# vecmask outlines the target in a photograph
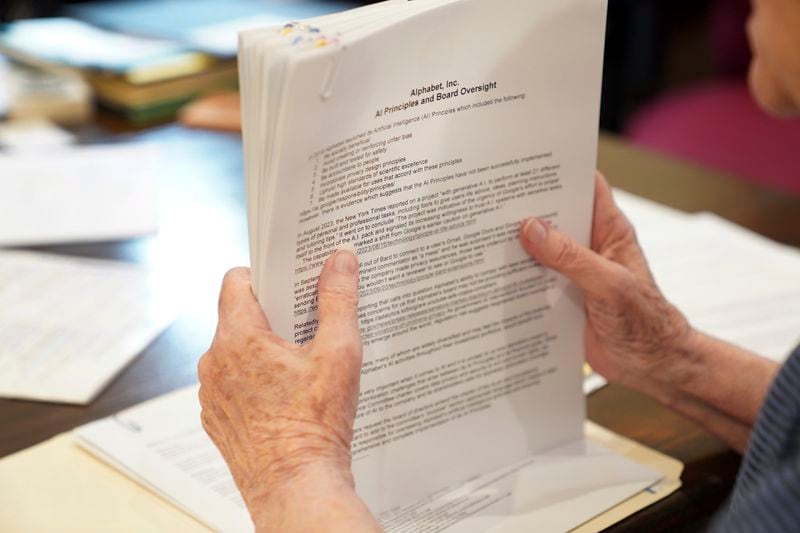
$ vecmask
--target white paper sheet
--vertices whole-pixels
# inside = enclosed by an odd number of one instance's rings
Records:
[[[139,268],[122,263],[72,258],[27,252],[0,251],[0,397],[28,399],[82,404],[91,401],[105,385],[169,324],[176,315],[175,302],[170,300],[168,287],[159,287],[151,276]]]
[[[124,71],[134,65],[151,61],[156,61],[182,51],[183,45],[171,41],[151,39],[101,29],[74,19],[57,17],[57,18],[25,19],[10,24],[0,36],[0,46],[8,49],[9,53],[16,53],[42,61],[58,63],[81,68],[91,67],[100,69]]]
[[[800,340],[800,250],[774,242],[710,213],[687,214],[620,191],[614,191],[617,202],[631,219],[656,280],[666,297],[680,309],[694,326],[705,332],[753,351],[776,361],[783,361]]]
[[[619,189],[614,189],[613,194],[616,204],[625,214],[636,230],[638,239],[644,249],[651,242],[657,243],[660,239],[675,233],[691,225],[695,215],[678,210],[645,198],[640,197]]]
[[[386,530],[392,533],[426,531],[475,532],[491,530],[501,532],[528,530],[535,524],[537,531],[565,531],[577,526],[659,481],[662,474],[620,456],[593,442],[580,440],[445,490],[413,504],[394,509],[379,517]],[[191,386],[77,429],[74,436],[80,445],[191,514],[213,529],[223,531],[249,531],[253,529],[248,514],[220,455],[202,430],[196,386]]]
[[[592,371],[592,372],[584,377],[583,386],[583,391],[585,395],[589,395],[593,392],[602,388],[607,384],[607,380],[596,372]]]
[[[657,283],[667,298],[681,310],[693,326],[704,332],[747,349],[777,362],[783,362],[800,341],[800,250],[774,242],[711,213],[688,214],[620,190],[614,190],[615,200],[636,228],[638,238]],[[584,393],[589,394],[607,383],[603,377],[593,373],[584,378]]]
[[[75,140],[75,136],[46,119],[42,118],[26,118],[0,122],[0,146],[8,150],[22,151],[35,150],[46,150],[71,145]],[[0,84],[4,82],[0,76]]]
[[[215,530],[222,531],[251,531],[253,527],[247,510],[224,460],[204,431],[200,422],[200,408],[197,396],[197,386],[190,386],[131,408],[111,417],[89,424],[75,430],[76,442],[138,482],[144,485]]]
[[[201,50],[223,56],[230,56],[236,54],[237,46],[238,32],[256,28],[260,28],[282,24],[289,22],[284,15],[264,14],[251,16],[199,27],[188,30],[186,35],[187,41]]]
[[[27,245],[68,242],[114,240],[154,233],[158,226],[157,191],[157,177],[160,170],[158,147],[145,144],[124,144],[66,148],[53,150],[0,155],[0,246]]]
[[[710,214],[702,214],[687,228],[661,240],[658,246],[646,249],[656,280],[666,296],[685,313],[690,322],[698,329],[779,362],[783,361],[800,340],[800,252],[764,239]]]

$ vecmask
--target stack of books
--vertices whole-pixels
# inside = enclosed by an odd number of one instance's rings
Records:
[[[140,123],[173,117],[181,107],[201,95],[216,91],[236,89],[238,76],[236,62],[232,60],[220,60],[200,53],[186,55],[184,61],[188,72],[177,75],[170,69],[164,69],[157,65],[150,66],[150,72],[121,73],[105,72],[90,72],[87,77],[98,101],[102,105],[123,115],[130,121]]]
[[[133,122],[147,122],[173,116],[181,106],[200,95],[212,91],[236,88],[238,76],[235,59],[215,56],[190,49],[177,42],[130,36],[100,29],[76,20],[64,18],[19,21],[6,26],[0,34],[0,52],[19,63],[45,71],[70,71],[83,77],[91,87],[97,102],[102,106],[117,111]]]
[[[100,0],[67,7],[63,11],[66,17],[17,21],[0,27],[0,52],[20,63],[50,72],[55,68],[79,74],[90,87],[98,104],[121,114],[134,122],[140,123],[172,118],[183,105],[203,94],[237,88],[238,75],[236,62],[237,32],[244,29],[282,23],[288,20],[328,14],[353,7],[356,3],[345,0],[298,0],[290,3],[278,0],[228,0],[223,6],[214,0],[169,1],[165,0],[107,1]]]

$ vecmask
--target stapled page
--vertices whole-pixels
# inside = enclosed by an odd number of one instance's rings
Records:
[[[259,296],[276,331],[297,343],[309,340],[316,328],[315,285],[323,261],[339,244],[355,244],[361,260],[361,322],[365,351],[361,399],[354,443],[354,469],[360,493],[377,513],[474,475],[490,472],[579,437],[584,413],[581,383],[583,312],[579,292],[562,278],[542,269],[527,257],[518,242],[519,221],[530,215],[545,217],[581,242],[588,243],[592,208],[605,2],[527,2],[507,0],[500,3],[466,1],[444,4],[381,29],[342,37],[339,46],[322,46],[289,58],[277,125],[276,157],[267,170],[272,204],[261,213],[269,222],[262,263],[253,265]],[[460,442],[456,455],[444,442]],[[335,82],[331,82],[330,64],[336,64]]]
[[[367,26],[374,28],[384,22],[447,0],[437,0],[425,3],[396,0],[389,2],[382,2],[335,14],[312,18],[301,22],[290,21],[278,26],[242,32],[239,39],[240,85],[248,88],[242,91],[243,127],[248,223],[252,264],[262,264],[264,251],[262,235],[266,235],[272,187],[264,172],[272,159],[277,137],[281,136],[277,118],[285,83],[285,67],[289,56],[325,44],[337,44],[342,36]],[[257,272],[254,276],[254,286],[259,285]]]

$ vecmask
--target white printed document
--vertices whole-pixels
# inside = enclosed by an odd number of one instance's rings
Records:
[[[60,243],[118,240],[154,233],[158,227],[157,178],[160,171],[159,152],[156,146],[144,144],[63,147],[39,151],[19,151],[0,155],[0,246],[24,246]]]
[[[276,332],[297,344],[309,341],[316,330],[316,284],[323,261],[341,244],[355,245],[361,262],[359,315],[365,352],[353,449],[356,490],[374,513],[384,512],[580,439],[584,420],[582,381],[584,311],[580,292],[563,278],[543,269],[526,255],[518,240],[520,221],[529,216],[543,217],[582,243],[588,243],[592,216],[606,2],[602,0],[432,0],[384,3],[338,15],[243,33],[240,42],[245,162],[254,289]]]
[[[132,478],[195,517],[214,530],[230,532],[252,531],[252,523],[246,508],[226,464],[200,423],[200,408],[196,386],[190,386],[119,413],[113,416],[81,427],[74,431],[77,443]]]
[[[619,447],[611,445],[616,439],[594,425],[587,425],[587,439],[580,439],[462,483],[454,484],[440,492],[383,513],[378,517],[386,532],[446,531],[450,533],[531,531],[554,532],[571,530],[646,489],[656,494],[676,489],[677,474],[666,486],[657,485],[665,474],[625,457]],[[76,443],[216,531],[245,532],[253,530],[252,522],[224,461],[202,428],[196,386],[190,386],[74,430]]]
[[[84,259],[28,252],[0,251],[0,397],[82,404],[88,403],[175,318],[177,309],[168,289],[157,284],[153,277],[139,267],[118,262]]]

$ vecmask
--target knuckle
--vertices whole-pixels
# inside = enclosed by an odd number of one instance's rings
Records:
[[[636,229],[633,225],[624,214],[622,216],[624,220],[622,225],[623,229],[623,238],[624,242],[633,243],[637,245],[639,241]]]
[[[556,265],[567,266],[576,263],[579,256],[579,250],[577,244],[570,239],[565,238],[557,245],[556,253],[554,257],[554,261]]]
[[[633,278],[625,271],[615,278],[614,283],[610,284],[611,294],[618,298],[620,298],[631,293],[635,288],[635,284]]]
[[[612,280],[614,281],[606,285],[608,289],[606,292],[608,297],[622,307],[626,308],[631,305],[631,300],[637,296],[641,291],[640,281],[628,271],[624,270]]]
[[[611,220],[613,231],[614,240],[618,242],[631,243],[637,243],[638,240],[635,228],[623,211],[618,211],[613,214]]]
[[[210,393],[207,387],[201,386],[198,391],[198,399],[202,409],[205,410],[211,406],[210,396],[209,398]]]
[[[223,278],[223,284],[229,283],[245,276],[249,273],[249,269],[245,267],[235,267],[228,270],[225,274]]]
[[[213,433],[214,426],[210,418],[210,414],[207,410],[203,410],[200,415],[201,423],[203,428],[209,435]]]
[[[278,334],[271,331],[257,333],[253,332],[248,334],[243,338],[244,348],[244,353],[249,356],[257,356],[268,355],[274,352],[278,349],[283,346],[283,340]]]
[[[227,271],[224,276],[222,281],[219,298],[219,307],[222,311],[224,302],[229,298],[233,298],[236,293],[236,288],[237,284],[241,284],[241,280],[249,279],[249,269],[245,267],[236,267]]]
[[[212,369],[214,365],[212,358],[209,352],[206,352],[198,361],[197,369],[198,377],[201,382],[205,382],[209,381],[213,373]]]

